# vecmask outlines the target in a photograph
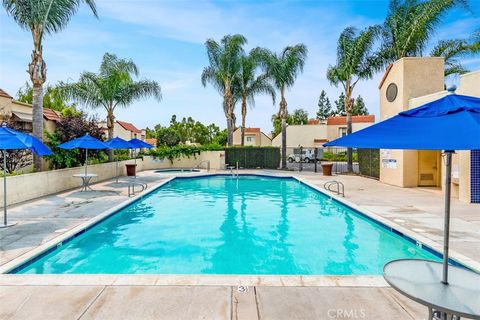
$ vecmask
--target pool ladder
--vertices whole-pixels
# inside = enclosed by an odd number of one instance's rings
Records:
[[[148,186],[147,183],[142,182],[138,181],[129,181],[128,186],[128,197],[134,196],[136,191],[135,190],[135,186],[139,186],[141,189],[137,192],[142,192],[147,189]]]
[[[342,197],[345,197],[344,190],[345,188],[343,183],[339,181],[335,180],[331,180],[333,181],[329,181],[324,184],[324,189],[326,189],[328,191],[335,193],[339,195],[342,195]]]

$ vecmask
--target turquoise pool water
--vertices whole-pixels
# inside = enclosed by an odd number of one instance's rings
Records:
[[[316,275],[380,275],[385,263],[393,259],[404,258],[422,258],[437,259],[435,256],[322,194],[293,179],[246,176],[235,178],[227,176],[176,179],[167,184],[41,258],[19,270],[18,273],[35,273],[182,274],[293,274]]]

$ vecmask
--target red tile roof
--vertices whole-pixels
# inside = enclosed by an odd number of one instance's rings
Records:
[[[141,133],[142,132],[131,123],[126,122],[117,120],[117,123],[121,125],[125,130],[137,133]]]
[[[383,85],[387,77],[393,66],[393,64],[390,64],[387,68],[384,74],[378,87],[378,89],[382,89],[381,88]]]
[[[60,121],[60,115],[54,110],[46,108],[44,108],[43,112],[43,116],[48,120],[55,121],[57,122]]]
[[[375,121],[375,116],[373,115],[364,115],[362,116],[352,116],[352,123],[374,123]],[[331,117],[327,119],[327,125],[346,125],[346,116],[339,116],[335,117]]]
[[[320,124],[320,120],[316,119],[309,119],[308,122],[309,125],[316,125]]]
[[[144,140],[146,141],[145,142],[153,146],[154,147],[158,146],[157,145],[157,139],[153,138],[148,138]]]
[[[260,128],[245,128],[245,132],[248,133],[258,133],[260,132]]]
[[[6,92],[0,88],[0,96],[6,97],[9,98],[14,98],[11,96]]]

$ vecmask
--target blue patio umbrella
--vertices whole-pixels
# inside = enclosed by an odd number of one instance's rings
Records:
[[[136,153],[135,149],[139,148],[149,148],[147,149],[153,148],[153,146],[141,140],[135,138],[128,141],[134,146],[134,154],[135,168],[136,166]]]
[[[42,142],[36,138],[28,134],[11,129],[7,128],[5,122],[0,128],[0,149],[3,153],[4,189],[4,219],[3,223],[0,227],[6,227],[12,225],[7,223],[7,187],[6,170],[7,150],[11,150],[28,149],[36,154],[41,156],[48,155],[52,154],[51,150],[46,146]]]
[[[125,140],[118,137],[109,140],[105,142],[109,149],[133,149],[134,147],[131,143]],[[116,157],[116,183],[118,183],[118,157]]]
[[[455,94],[453,88],[446,97],[430,102],[417,108],[402,112],[393,117],[354,133],[324,144],[324,146],[334,146],[368,148],[426,150],[443,150],[445,154],[446,169],[445,192],[445,220],[443,260],[443,283],[448,283],[448,262],[450,215],[451,176],[452,154],[455,150],[480,150],[480,98]]]
[[[86,154],[85,163],[85,176],[88,172],[87,168],[88,166],[88,149],[108,149],[109,147],[103,142],[91,136],[87,132],[87,134],[83,136],[58,145],[59,148],[66,149],[85,149],[85,156]]]

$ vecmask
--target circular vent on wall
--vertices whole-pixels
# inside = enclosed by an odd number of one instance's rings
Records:
[[[394,83],[390,83],[387,88],[386,93],[386,97],[389,102],[393,102],[396,99],[398,91],[397,85]]]

